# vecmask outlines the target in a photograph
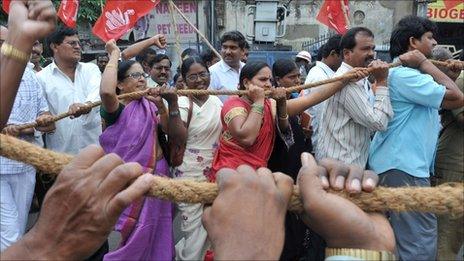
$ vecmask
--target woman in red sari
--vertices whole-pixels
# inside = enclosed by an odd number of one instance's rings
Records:
[[[288,120],[286,105],[286,93],[284,88],[272,88],[272,72],[270,68],[266,63],[260,62],[250,62],[243,67],[240,74],[239,85],[239,89],[244,90],[249,90],[249,94],[239,97],[232,97],[227,100],[224,105],[221,112],[222,132],[220,139],[219,146],[214,159],[212,168],[214,173],[223,168],[236,168],[244,163],[256,169],[262,167],[266,167],[269,158],[273,148],[275,133],[277,130],[289,144],[293,144],[293,139],[292,134]],[[272,98],[265,98],[264,91],[272,89]]]

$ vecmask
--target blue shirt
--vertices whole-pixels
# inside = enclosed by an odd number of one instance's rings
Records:
[[[394,116],[389,123],[386,131],[376,133],[370,147],[368,164],[370,168],[379,174],[392,169],[398,169],[418,178],[428,178],[433,171],[433,165],[438,137],[440,127],[438,109],[440,108],[445,92],[445,87],[435,82],[430,75],[422,73],[418,70],[411,68],[400,66],[389,70],[388,83],[390,90],[390,97],[393,110]]]

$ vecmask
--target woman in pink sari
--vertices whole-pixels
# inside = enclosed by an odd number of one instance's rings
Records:
[[[143,97],[139,99],[130,101],[118,101],[117,96],[117,90],[122,93],[127,93],[147,89],[147,84],[145,78],[147,77],[139,63],[134,61],[124,61],[118,64],[120,52],[113,39],[107,43],[106,49],[111,57],[103,73],[100,94],[102,102],[101,115],[104,121],[105,129],[100,138],[100,144],[104,149],[106,153],[117,153],[125,162],[138,162],[146,172],[152,172],[156,175],[163,176],[168,176],[169,168],[158,141],[157,129],[160,121],[167,121],[166,110],[160,97]],[[116,225],[116,230],[121,232],[122,240],[118,249],[105,255],[104,260],[172,260],[174,256],[174,251],[172,233],[172,206],[170,202],[164,201],[151,197],[146,197],[131,204],[122,214]]]
[[[214,159],[212,168],[214,173],[223,168],[236,168],[242,164],[246,164],[256,169],[260,167],[266,167],[273,148],[275,131],[282,135],[287,144],[293,144],[293,139],[291,129],[288,120],[288,116],[286,106],[286,94],[285,89],[281,88],[273,89],[272,97],[275,99],[265,97],[265,90],[271,90],[272,86],[272,72],[270,68],[266,63],[260,62],[249,62],[242,69],[239,82],[241,90],[249,90],[249,94],[239,97],[232,97],[227,100],[224,105],[221,112],[221,118],[223,127],[219,147]]]

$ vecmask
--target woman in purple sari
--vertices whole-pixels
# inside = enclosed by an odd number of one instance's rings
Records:
[[[147,89],[146,76],[141,65],[134,61],[123,61],[118,66],[118,59],[121,52],[112,39],[106,46],[110,59],[103,73],[100,91],[102,103],[100,111],[104,124],[104,131],[100,137],[100,144],[104,149],[106,153],[116,153],[126,162],[137,162],[142,165],[145,171],[161,176],[169,176],[169,167],[158,142],[157,129],[160,121],[167,121],[166,110],[160,97],[155,98],[151,97],[128,101],[118,101],[117,93],[127,93]],[[121,233],[122,240],[118,249],[105,255],[104,260],[172,260],[174,256],[172,229],[172,206],[170,202],[161,200],[151,197],[145,197],[139,201],[132,203],[121,215],[116,225],[115,229]]]

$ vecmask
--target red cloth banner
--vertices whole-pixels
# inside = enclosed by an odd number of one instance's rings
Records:
[[[348,0],[325,0],[316,18],[316,19],[330,28],[334,29],[338,34],[344,34],[348,29],[349,25],[347,19],[349,16],[349,9]]]
[[[3,0],[2,3],[2,7],[4,11],[8,14],[9,12],[9,7],[11,0]]]
[[[138,19],[144,16],[159,4],[160,0],[107,0],[102,14],[93,27],[93,33],[101,39],[106,42],[112,39],[117,40],[128,31],[134,27]]]
[[[79,0],[62,0],[57,14],[64,24],[65,24],[69,27],[74,28],[76,27],[78,8],[79,8]]]

